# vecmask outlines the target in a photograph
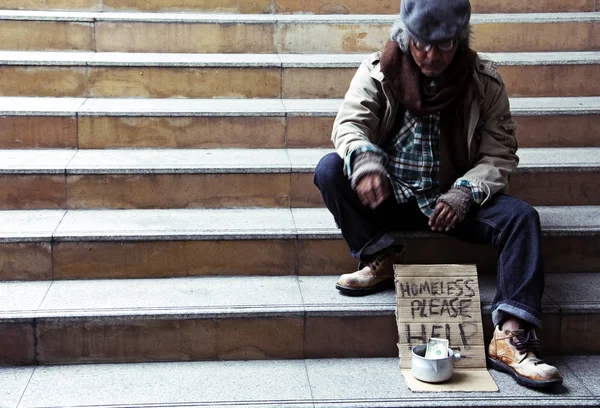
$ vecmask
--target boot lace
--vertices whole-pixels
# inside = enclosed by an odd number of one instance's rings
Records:
[[[377,273],[381,269],[382,265],[389,260],[389,259],[402,253],[404,247],[400,245],[394,246],[374,256],[374,258],[370,260],[364,261],[359,262],[358,267],[359,270],[365,266],[369,266],[372,270],[375,277]]]
[[[543,361],[536,356],[541,356],[541,345],[540,341],[535,334],[536,333],[532,330],[525,332],[523,329],[511,332],[513,336],[511,337],[510,341],[512,345],[514,345],[519,352],[526,355],[530,352],[536,357],[532,362],[536,365],[543,363]]]
[[[381,266],[384,263],[389,259],[393,252],[392,251],[388,251],[383,254],[375,259],[369,264],[372,269],[376,272]]]

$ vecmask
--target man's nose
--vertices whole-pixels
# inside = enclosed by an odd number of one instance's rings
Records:
[[[432,46],[429,51],[428,50],[427,56],[429,60],[434,61],[438,60],[441,56],[441,53],[437,46],[438,45],[432,45]]]

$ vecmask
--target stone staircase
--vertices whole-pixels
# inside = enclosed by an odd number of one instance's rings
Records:
[[[600,304],[598,300],[600,249],[600,14],[595,0],[473,0],[474,47],[496,61],[508,88],[512,112],[519,126],[521,164],[511,180],[511,193],[537,207],[542,218],[547,287],[544,299],[543,345],[549,361],[560,368],[566,384],[550,393],[519,388],[509,376],[491,371],[500,393],[411,394],[398,369],[394,291],[357,299],[340,296],[333,287],[338,275],[356,266],[311,181],[318,159],[331,150],[329,138],[333,120],[352,75],[366,55],[382,46],[400,4],[392,0],[328,2],[317,0],[0,0],[0,347],[0,407],[309,407],[600,406]],[[492,249],[472,246],[432,233],[404,233],[397,237],[407,245],[407,263],[478,263],[485,330],[491,331],[490,307],[495,288],[495,258]]]

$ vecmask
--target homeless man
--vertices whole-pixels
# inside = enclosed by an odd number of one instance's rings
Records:
[[[403,248],[394,245],[393,231],[429,228],[471,243],[492,244],[497,252],[497,292],[492,306],[495,329],[489,349],[488,361],[495,368],[510,373],[520,384],[533,387],[551,386],[562,382],[557,369],[541,361],[535,329],[541,326],[541,304],[544,282],[540,243],[541,231],[538,212],[529,205],[506,194],[509,175],[518,165],[516,127],[511,117],[505,86],[493,64],[480,58],[469,46],[471,8],[468,0],[402,0],[400,18],[392,27],[389,41],[383,50],[368,57],[356,72],[334,123],[332,140],[337,151],[322,158],[315,171],[315,182],[327,207],[333,215],[353,256],[360,260],[358,270],[341,276],[336,286],[345,295],[366,295],[393,286],[393,261]]]

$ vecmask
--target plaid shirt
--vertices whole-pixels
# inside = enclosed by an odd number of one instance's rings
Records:
[[[407,202],[414,197],[421,211],[427,216],[431,216],[436,205],[436,200],[440,196],[439,173],[440,166],[439,157],[440,127],[440,114],[436,113],[428,116],[414,117],[406,110],[402,127],[391,141],[387,153],[378,146],[371,144],[352,151],[345,160],[348,177],[352,176],[351,168],[352,158],[357,154],[369,151],[383,155],[388,174],[397,202],[402,203]],[[453,184],[452,188],[461,186],[470,188],[475,202],[480,205],[485,198],[485,192],[465,179],[460,178]]]

